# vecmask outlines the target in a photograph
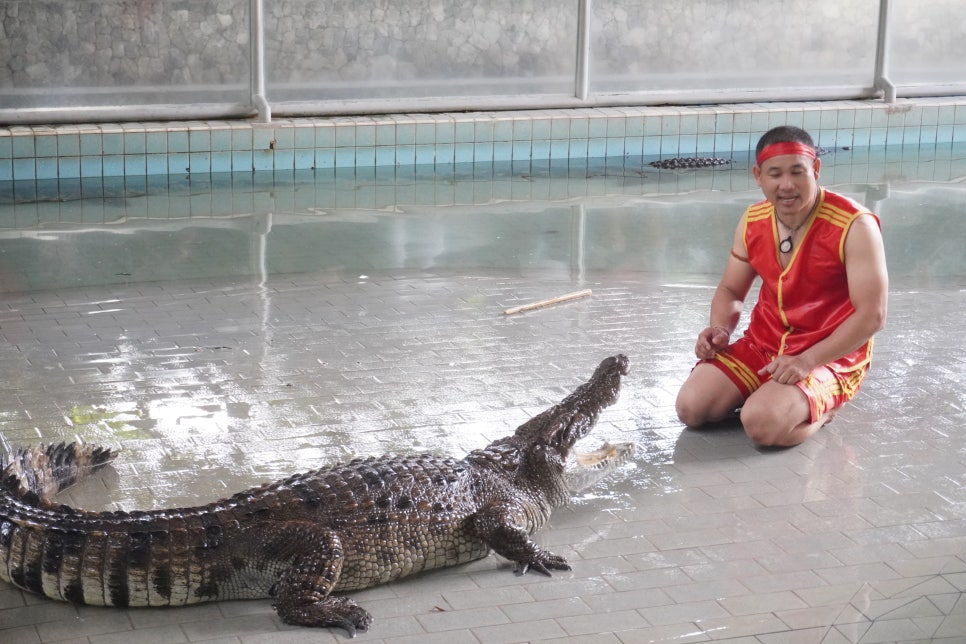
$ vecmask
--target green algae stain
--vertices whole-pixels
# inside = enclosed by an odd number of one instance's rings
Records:
[[[122,440],[148,439],[155,436],[149,431],[154,422],[145,420],[143,412],[139,409],[123,410],[110,410],[104,407],[87,405],[80,405],[71,409],[68,418],[69,422],[78,429],[78,434],[82,435],[89,432],[92,437],[102,435],[106,429],[117,439]]]

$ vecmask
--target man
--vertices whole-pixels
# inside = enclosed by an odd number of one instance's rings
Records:
[[[725,270],[712,299],[709,326],[700,332],[694,349],[699,361],[679,391],[675,407],[680,420],[691,428],[725,419],[740,407],[740,419],[748,437],[761,446],[793,446],[802,442],[830,420],[837,409],[855,395],[869,367],[874,334],[884,326],[887,308],[888,275],[878,218],[856,202],[818,186],[821,163],[808,132],[784,125],[764,134],[758,144],[753,174],[766,199],[747,208],[738,224]],[[747,296],[756,277],[763,281],[744,336],[732,341]]]

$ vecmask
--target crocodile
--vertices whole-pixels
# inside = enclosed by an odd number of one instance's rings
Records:
[[[628,374],[629,360],[621,354],[602,360],[591,378],[558,403],[519,426],[514,433],[458,458],[421,453],[362,458],[288,477],[203,506],[141,511],[89,511],[54,502],[53,495],[116,459],[115,450],[74,443],[11,450],[0,461],[0,578],[21,589],[78,604],[125,607],[174,606],[234,599],[271,598],[282,621],[295,625],[343,628],[350,637],[371,627],[372,615],[344,594],[421,572],[480,559],[494,552],[511,561],[517,574],[571,569],[565,558],[540,547],[530,536],[548,523],[552,509],[567,503],[575,492],[595,484],[631,457],[634,443],[605,444],[593,452],[579,453],[574,444],[590,432],[602,410],[617,400],[623,375]]]
[[[674,157],[655,160],[649,163],[650,166],[662,169],[691,169],[712,167],[731,164],[733,163],[732,159],[713,157]],[[834,151],[832,148],[816,147],[816,156],[822,156],[828,154]],[[843,147],[844,150],[848,150],[848,147]]]
[[[654,167],[664,169],[686,169],[712,167],[722,165],[732,164],[732,160],[730,159],[711,157],[677,157],[673,158],[661,159],[648,163]]]

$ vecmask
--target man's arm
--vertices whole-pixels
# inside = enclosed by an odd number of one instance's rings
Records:
[[[727,347],[730,335],[738,325],[745,300],[757,274],[747,260],[747,250],[744,240],[744,218],[736,229],[729,258],[720,281],[712,298],[709,325],[699,335],[695,350],[696,356],[700,359],[711,359],[716,352]]]
[[[884,326],[887,313],[888,287],[888,276],[881,232],[874,218],[870,215],[862,215],[852,224],[845,241],[845,263],[850,296],[855,312],[827,337],[797,356],[783,356],[768,366],[775,380],[785,384],[796,382],[817,366],[837,360],[860,347]]]
[[[833,361],[860,347],[885,325],[887,313],[888,287],[888,276],[883,242],[879,228],[872,216],[863,215],[854,222],[847,235],[845,245],[845,262],[850,296],[855,312],[829,336],[806,351],[815,366]]]

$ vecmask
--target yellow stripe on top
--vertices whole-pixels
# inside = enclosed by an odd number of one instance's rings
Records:
[[[779,276],[776,291],[778,313],[781,319],[783,325],[787,330],[789,327],[789,323],[785,311],[783,294],[784,290],[783,282],[785,274],[785,272],[789,269],[786,267]],[[779,354],[783,353],[785,339],[789,332],[786,330],[781,339]],[[789,261],[789,266],[792,264]]]
[[[781,311],[781,317],[784,324],[786,325],[787,329],[782,335],[780,341],[778,351],[778,355],[784,355],[786,347],[787,340],[789,336],[795,329],[788,325],[788,321],[785,315],[784,311]]]
[[[846,210],[839,207],[826,201],[816,214],[816,218],[820,218],[833,225],[843,230],[848,230],[857,218],[864,214],[872,214],[870,210],[865,209],[853,210]],[[839,259],[844,262],[845,256],[844,250],[846,235],[842,235],[839,244]],[[850,201],[850,205],[858,205]]]
[[[762,201],[751,206],[747,209],[742,224],[743,228],[742,233],[742,238],[747,240],[748,231],[748,227],[751,223],[771,218],[773,210],[773,205],[766,201]]]
[[[746,222],[752,222],[772,217],[773,206],[770,202],[763,201],[750,206],[747,210]]]
[[[825,201],[817,214],[817,216],[826,220],[842,228],[847,228],[855,217],[859,214],[865,214],[866,211],[857,213],[854,211],[847,211]]]
[[[833,207],[829,206],[820,210],[816,215],[816,219],[821,219],[843,230],[849,229],[856,216],[854,213],[850,214]]]

